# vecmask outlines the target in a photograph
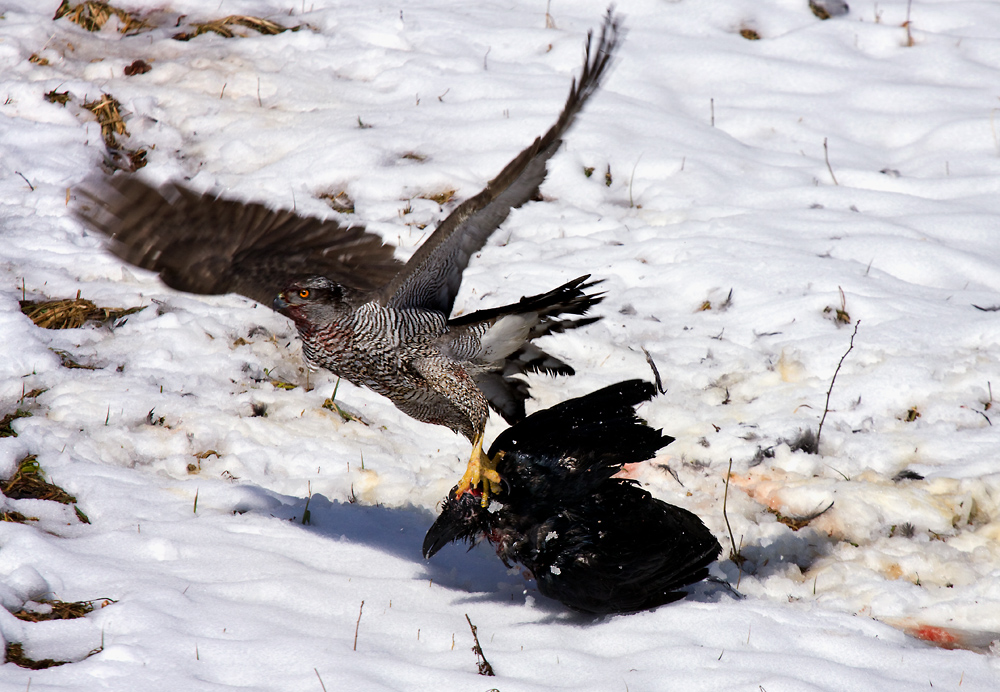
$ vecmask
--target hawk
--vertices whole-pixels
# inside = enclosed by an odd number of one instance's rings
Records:
[[[404,264],[393,258],[394,248],[366,229],[192,191],[176,183],[155,188],[129,175],[86,184],[81,192],[87,201],[74,211],[83,224],[107,236],[109,250],[133,265],[158,272],[165,283],[175,289],[200,294],[238,293],[273,307],[293,320],[301,338],[305,361],[386,396],[401,410],[420,421],[446,426],[468,438],[474,447],[460,490],[500,480],[482,449],[484,431],[491,406],[512,423],[524,418],[528,387],[517,375],[530,371],[572,375],[573,368],[531,343],[535,338],[590,324],[597,318],[582,318],[604,295],[585,292],[595,284],[584,275],[543,294],[523,298],[517,303],[450,318],[465,267],[512,210],[537,197],[547,166],[580,110],[600,85],[622,34],[610,9],[595,42],[593,32],[587,34],[583,67],[555,124],[513,159],[481,192],[460,204]]]

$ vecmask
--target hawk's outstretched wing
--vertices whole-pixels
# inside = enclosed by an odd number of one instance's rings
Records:
[[[132,176],[120,176],[89,182],[80,190],[88,201],[78,205],[74,214],[86,225],[110,237],[109,250],[133,265],[159,272],[164,283],[176,289],[199,294],[239,293],[269,306],[291,278],[320,274],[347,286],[370,291],[386,284],[404,265],[393,257],[394,248],[361,227],[344,227],[335,221],[297,215],[293,212],[201,194],[172,183],[157,189]]]
[[[596,45],[588,33],[584,65],[579,80],[575,80],[562,113],[550,130],[512,160],[480,193],[464,202],[450,214],[405,265],[393,258],[394,248],[361,227],[343,227],[335,221],[302,216],[294,212],[197,193],[175,183],[155,188],[130,175],[88,181],[81,190],[87,201],[77,206],[74,213],[81,222],[111,238],[110,249],[119,257],[139,267],[159,272],[166,285],[191,293],[210,294],[239,293],[267,305],[295,278],[320,274],[337,283],[363,290],[380,290],[375,294],[382,304],[397,308],[427,307],[449,315],[470,257],[478,251],[511,211],[535,196],[546,172],[546,164],[587,99],[597,89],[620,38],[619,24],[609,9]]]
[[[506,218],[512,208],[516,208],[535,197],[546,174],[546,163],[556,151],[575,117],[598,86],[609,65],[622,34],[617,20],[609,9],[595,47],[592,32],[587,35],[584,64],[579,80],[574,80],[564,108],[555,124],[510,162],[480,193],[460,204],[416,251],[399,274],[379,293],[379,300],[384,305],[396,308],[422,308],[438,310],[449,316],[460,286],[463,272],[473,254],[480,250],[490,236]]]

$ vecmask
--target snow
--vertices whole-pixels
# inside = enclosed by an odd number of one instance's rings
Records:
[[[272,385],[306,380],[291,323],[240,296],[183,296],[110,255],[70,217],[66,199],[106,156],[99,126],[81,104],[106,92],[122,102],[129,148],[148,149],[142,176],[323,216],[335,215],[319,195],[347,190],[357,209],[345,222],[365,224],[408,255],[454,205],[474,194],[555,118],[581,62],[583,35],[601,21],[603,2],[552,3],[549,29],[543,1],[332,2],[127,0],[120,7],[145,13],[156,29],[124,38],[110,25],[94,34],[53,15],[57,2],[9,1],[0,22],[0,414],[27,409],[0,444],[0,478],[29,452],[91,519],[83,525],[70,507],[40,500],[4,500],[3,507],[38,519],[0,525],[0,634],[33,658],[74,661],[45,671],[0,666],[0,690],[167,690],[504,689],[849,690],[998,689],[1000,663],[988,647],[1000,634],[1000,479],[994,396],[1000,398],[1000,313],[975,309],[1000,305],[1000,141],[996,85],[1000,72],[1000,4],[973,0],[853,0],[848,14],[820,22],[804,0],[622,2],[628,34],[610,78],[578,119],[541,190],[546,201],[516,210],[467,269],[457,308],[464,311],[503,304],[590,272],[604,281],[603,321],[546,344],[578,370],[572,379],[531,378],[537,408],[648,372],[642,347],[650,351],[669,390],[640,412],[678,440],[632,473],[656,496],[697,512],[730,552],[722,501],[729,459],[734,468],[725,509],[745,563],[724,559],[712,569],[747,597],[705,583],[684,601],[632,616],[585,620],[543,597],[520,572],[508,572],[487,547],[446,549],[429,562],[419,556],[422,537],[468,456],[468,442],[443,428],[417,423],[376,394],[341,383],[336,401],[368,423],[348,422],[323,407],[336,378],[314,373],[312,392]],[[42,331],[21,314],[17,300],[71,298],[79,292],[102,307],[148,306],[117,326]],[[178,19],[205,21],[233,14],[263,17],[301,30],[272,36],[172,38]],[[7,612],[41,599],[112,601],[83,619],[26,623]],[[832,389],[818,456],[791,449],[803,430],[815,429],[854,326],[836,321],[840,309],[858,329]],[[467,614],[498,677],[478,678]],[[813,513],[834,506],[797,532],[776,520]],[[972,651],[936,648],[911,635],[956,641]],[[153,70],[126,78],[122,69],[141,57]],[[66,107],[43,99],[52,89],[73,96]],[[67,369],[55,350],[96,369]],[[422,197],[457,191],[445,208]],[[906,469],[925,478],[893,480]]]

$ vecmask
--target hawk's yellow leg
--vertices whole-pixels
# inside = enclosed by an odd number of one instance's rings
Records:
[[[471,457],[464,475],[459,482],[455,495],[456,499],[469,490],[482,484],[482,506],[486,507],[489,503],[489,492],[497,493],[501,492],[500,477],[496,470],[496,464],[502,454],[492,459],[483,451],[483,433],[477,433],[475,439]]]

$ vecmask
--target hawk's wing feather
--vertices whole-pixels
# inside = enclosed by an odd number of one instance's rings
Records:
[[[545,176],[545,166],[584,103],[597,88],[620,38],[618,23],[609,11],[595,49],[588,33],[585,62],[579,80],[574,82],[562,114],[550,130],[517,156],[479,194],[463,203],[445,220],[405,265],[393,258],[394,247],[383,244],[381,238],[358,227],[344,227],[335,221],[301,216],[294,212],[197,193],[174,183],[157,189],[129,175],[85,183],[81,193],[89,200],[74,210],[79,221],[111,238],[110,249],[121,258],[137,266],[159,272],[164,282],[176,289],[199,294],[238,293],[268,305],[291,279],[320,274],[338,283],[362,290],[380,289],[377,296],[383,304],[398,308],[417,307],[436,309],[449,314],[470,257],[479,250],[512,209],[533,198]]]
[[[335,221],[302,216],[290,211],[271,209],[263,205],[224,199],[170,183],[158,189],[132,176],[120,176],[89,182],[80,190],[87,201],[74,210],[79,220],[110,238],[109,250],[135,266],[159,272],[164,283],[176,289],[199,294],[239,293],[269,306],[291,278],[319,274],[354,288],[369,290],[382,286],[404,265],[393,257],[394,248],[361,227],[344,227]]]
[[[579,79],[574,81],[565,105],[556,123],[545,133],[519,154],[478,194],[459,205],[418,249],[395,278],[378,293],[381,304],[399,309],[412,308],[434,309],[449,315],[460,286],[463,272],[473,254],[480,250],[491,235],[507,217],[511,209],[518,207],[535,197],[546,174],[546,164],[558,149],[564,135],[587,100],[598,87],[622,35],[618,21],[609,10],[595,47],[592,32],[587,35],[584,64]]]

